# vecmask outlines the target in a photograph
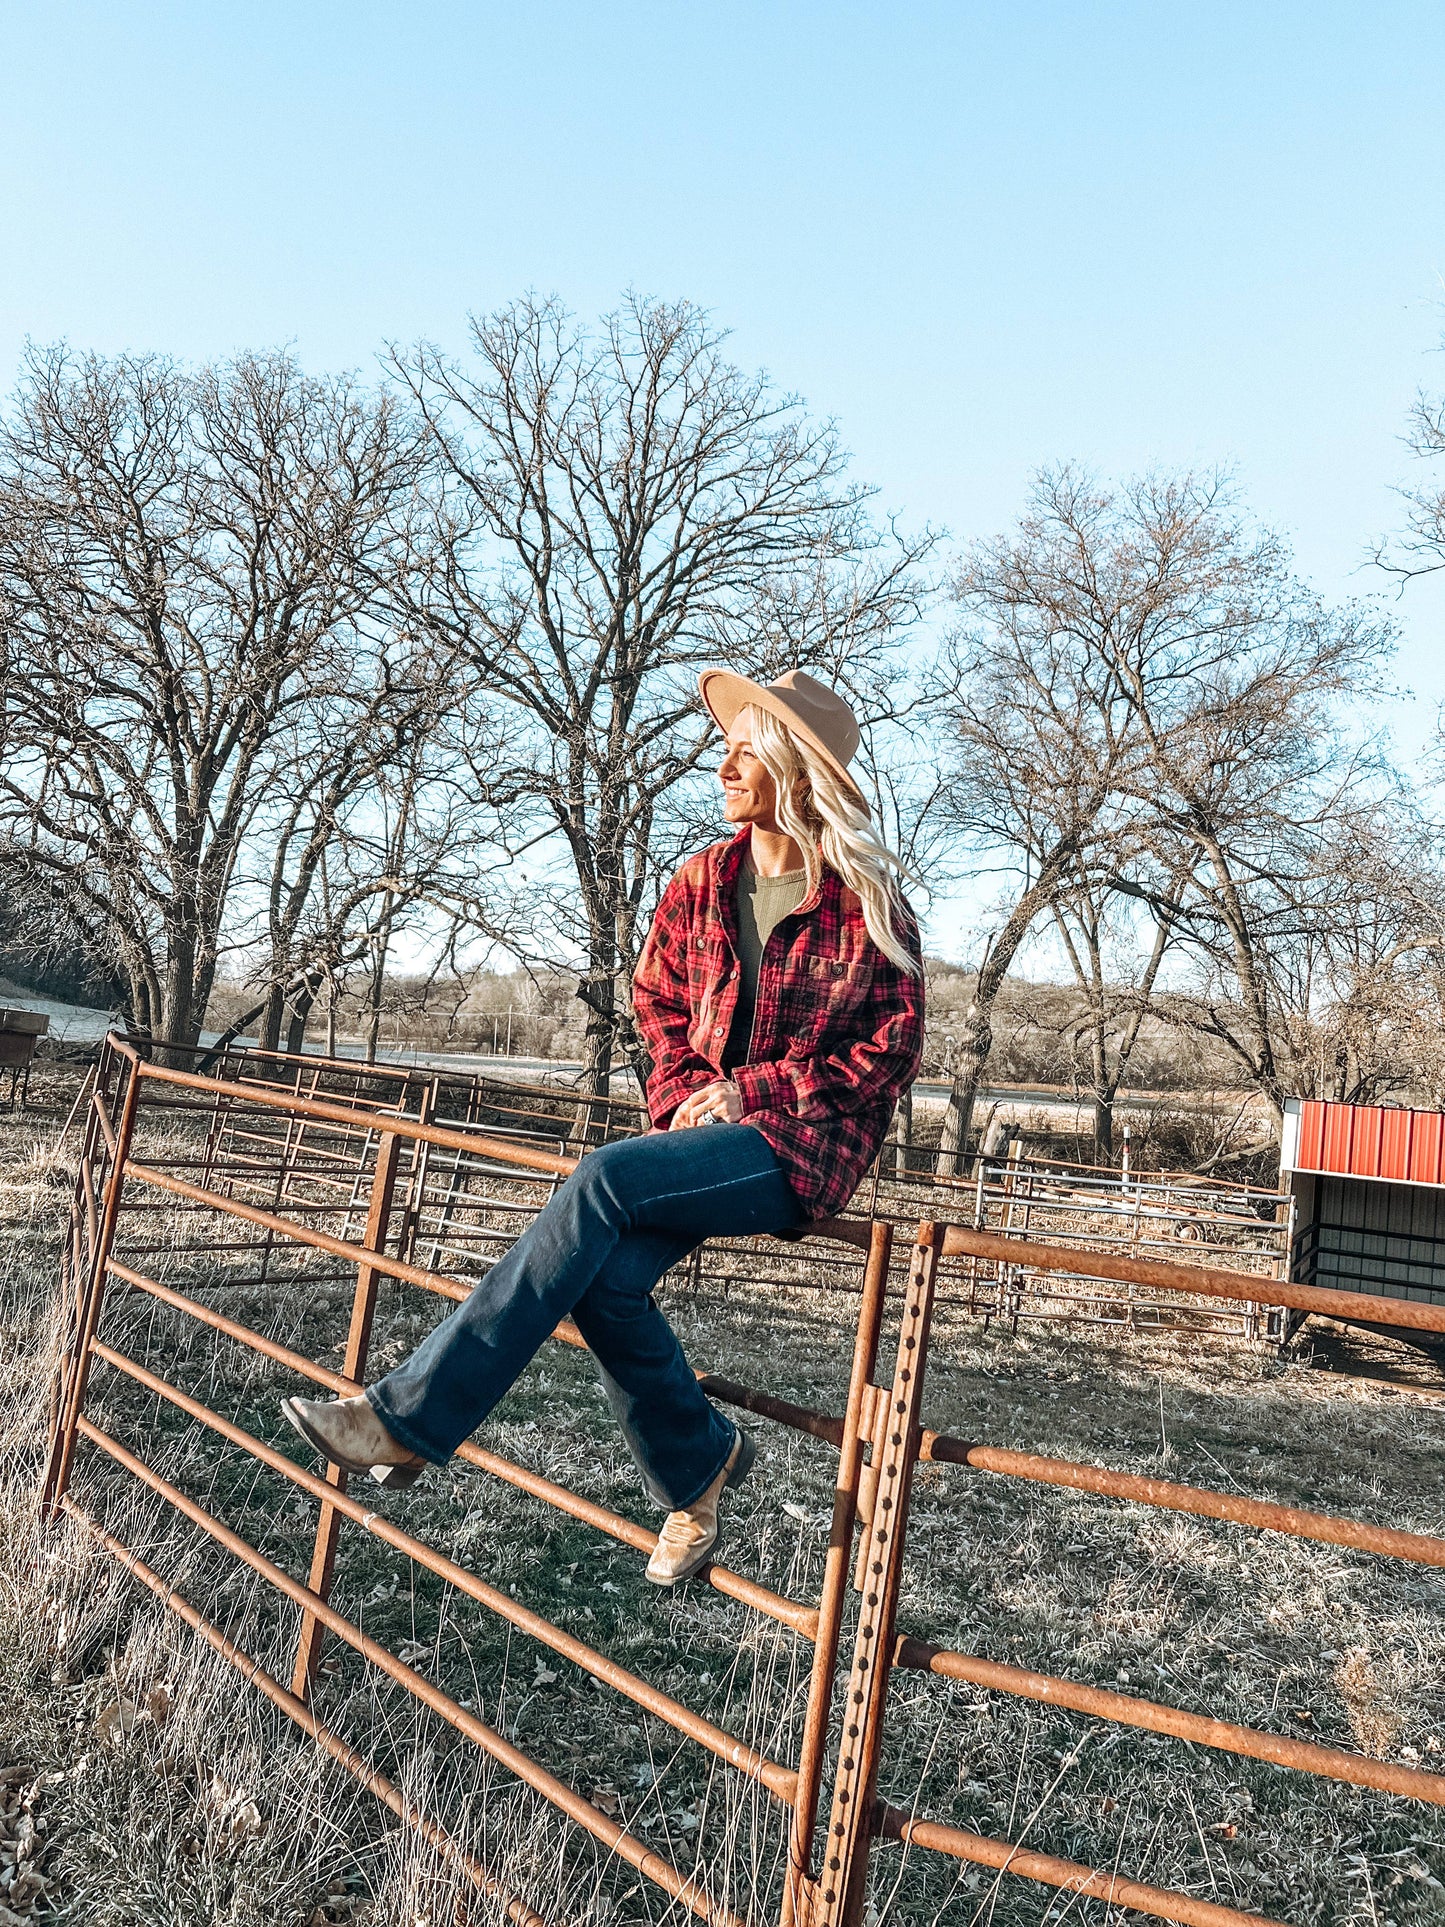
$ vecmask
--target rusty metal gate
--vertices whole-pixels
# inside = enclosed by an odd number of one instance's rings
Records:
[[[65,1330],[41,1505],[73,1516],[131,1573],[517,1922],[547,1927],[548,1894],[519,1895],[318,1717],[312,1699],[325,1638],[337,1638],[648,1881],[707,1921],[750,1927],[729,1905],[337,1609],[330,1596],[342,1527],[367,1535],[666,1724],[761,1789],[782,1809],[788,1835],[779,1927],[856,1927],[864,1919],[871,1847],[884,1838],[1191,1927],[1280,1927],[1255,1914],[923,1817],[880,1800],[876,1784],[889,1733],[889,1685],[900,1672],[927,1673],[1396,1796],[1445,1806],[1445,1776],[927,1644],[897,1624],[914,1473],[920,1462],[1087,1492],[1430,1566],[1445,1567],[1445,1540],[1223,1492],[940,1435],[922,1423],[927,1361],[941,1268],[948,1259],[1143,1282],[1152,1290],[1238,1300],[1241,1274],[1020,1240],[972,1226],[922,1222],[893,1266],[895,1230],[886,1220],[834,1219],[810,1227],[809,1242],[862,1260],[847,1396],[841,1413],[810,1408],[711,1374],[702,1379],[711,1396],[832,1445],[838,1455],[830,1531],[818,1599],[794,1599],[718,1562],[702,1576],[721,1597],[771,1620],[804,1642],[809,1689],[796,1760],[773,1759],[357,1500],[336,1468],[318,1476],[114,1343],[107,1312],[119,1297],[154,1301],[299,1378],[345,1396],[365,1383],[381,1280],[457,1302],[470,1288],[456,1270],[416,1262],[418,1248],[456,1249],[456,1199],[467,1171],[501,1173],[521,1194],[491,1197],[469,1225],[475,1270],[576,1162],[535,1140],[428,1121],[426,1094],[400,1081],[387,1093],[326,1095],[291,1072],[245,1083],[156,1066],[114,1037],[106,1045],[88,1107],[65,1271]],[[112,1462],[300,1611],[290,1681],[275,1677],[198,1606],[86,1510],[71,1488],[82,1445]],[[96,1365],[134,1384],[317,1508],[307,1578],[287,1571],[96,1420],[86,1392]],[[178,1246],[145,1230],[179,1207],[190,1214],[189,1254],[255,1264],[259,1271],[225,1274],[284,1284],[297,1254],[327,1258],[349,1290],[348,1328],[336,1370],[156,1277],[144,1261]],[[458,1458],[616,1542],[646,1554],[656,1535],[583,1494],[470,1441]],[[1271,1301],[1337,1316],[1339,1293],[1271,1283]],[[1393,1320],[1445,1330],[1445,1308],[1390,1303]],[[893,1360],[878,1371],[889,1294],[899,1323]],[[138,1150],[141,1123],[174,1133],[150,1162]],[[564,1324],[556,1338],[580,1347],[580,1334]]]

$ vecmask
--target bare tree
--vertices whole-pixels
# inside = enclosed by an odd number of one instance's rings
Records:
[[[228,366],[191,372],[156,357],[82,358],[56,347],[34,353],[0,436],[0,620],[7,662],[0,825],[38,870],[62,879],[126,972],[132,1023],[158,1040],[194,1043],[203,1018],[239,852],[274,773],[290,719],[347,676],[384,583],[404,560],[403,519],[425,464],[421,441],[395,400],[368,396],[347,378],[308,379],[287,355],[245,356]]]
[[[474,362],[464,370],[427,346],[394,355],[394,367],[424,415],[447,480],[432,540],[445,558],[417,612],[429,631],[467,654],[486,686],[511,710],[517,725],[506,755],[474,764],[479,793],[518,852],[535,852],[521,889],[551,954],[562,940],[585,957],[585,1086],[604,1091],[619,1045],[636,1062],[641,1052],[627,1013],[628,988],[663,862],[677,850],[680,808],[710,738],[694,697],[697,667],[719,659],[764,676],[797,663],[861,692],[873,714],[890,705],[886,667],[924,592],[916,567],[929,545],[874,528],[830,426],[810,423],[797,403],[725,361],[721,337],[692,306],[630,298],[589,333],[553,302],[522,301],[472,325]],[[514,922],[505,934],[520,955],[529,951]]]
[[[65,880],[30,863],[26,846],[0,839],[0,974],[40,993],[71,1001],[108,1006],[118,1001],[124,990],[98,931],[86,921],[86,905],[65,891]]]
[[[1188,981],[1157,1000],[1158,1016],[1232,1066],[1238,1085],[1267,1099],[1277,1124],[1285,1095],[1367,1104],[1404,1090],[1425,1088],[1440,1054],[1433,1035],[1440,998],[1440,963],[1445,954],[1445,917],[1433,835],[1404,799],[1336,796],[1330,807],[1302,810],[1301,821],[1275,826],[1268,867],[1250,863],[1246,838],[1233,838],[1225,850],[1223,878],[1207,856],[1180,908],[1175,934],[1193,964]],[[1242,950],[1248,958],[1247,981],[1238,961]],[[1261,812],[1259,843],[1270,827]]]
[[[371,675],[293,714],[278,745],[277,769],[249,842],[264,870],[254,881],[266,939],[263,1005],[244,1014],[241,1026],[261,1017],[261,1046],[274,1049],[300,1050],[317,996],[363,960],[374,988],[368,1032],[373,1057],[382,984],[392,939],[417,914],[425,914],[433,947],[442,946],[479,889],[475,815],[467,785],[459,777],[449,723],[457,710],[484,711],[484,701],[449,662],[428,651],[398,649],[396,656],[358,657],[357,668]]]
[[[1128,914],[1138,906],[1119,892],[1111,880],[1084,876],[1063,885],[1049,907],[1082,1000],[1082,1009],[1070,1021],[1074,1063],[1086,1062],[1088,1090],[1094,1107],[1096,1156],[1104,1165],[1114,1161],[1114,1105],[1153,1007],[1154,990],[1169,947],[1174,918],[1187,879],[1179,878],[1164,892],[1159,914],[1147,924],[1142,947],[1136,918]]]
[[[1111,660],[1145,755],[1132,781],[1132,799],[1166,878],[1188,880],[1178,904],[1155,888],[1150,898],[1203,973],[1191,1020],[1232,1055],[1247,1086],[1264,1098],[1277,1122],[1297,1080],[1280,1052],[1281,960],[1302,931],[1346,924],[1354,914],[1339,853],[1349,840],[1366,841],[1384,779],[1372,745],[1351,735],[1348,705],[1365,693],[1393,643],[1389,622],[1361,608],[1329,609],[1293,576],[1284,546],[1271,534],[1248,527],[1220,480],[1185,477],[1135,482],[1110,505],[1123,533],[1147,553],[1183,557],[1190,590],[1173,623],[1153,621],[1118,631],[1110,640]]]
[[[1403,585],[1411,579],[1445,570],[1445,473],[1438,472],[1429,479],[1398,491],[1406,507],[1405,529],[1396,536],[1375,542],[1371,550],[1373,561],[1398,577]],[[1408,449],[1420,462],[1438,465],[1445,463],[1445,392],[1433,393],[1423,388],[1418,393],[1409,415],[1404,439]]]
[[[267,798],[266,824],[252,840],[259,855],[269,858],[265,908],[267,947],[264,1002],[242,1020],[243,1026],[260,1015],[260,1048],[279,1049],[285,1023],[287,1050],[301,1049],[309,1013],[322,987],[343,963],[347,936],[361,900],[383,888],[379,865],[369,880],[337,902],[330,873],[350,815],[388,777],[407,737],[390,710],[393,692],[384,686],[368,701],[319,705],[291,721],[290,740]]]
[[[1105,846],[1120,834],[1120,803],[1139,752],[1108,644],[1111,627],[1137,618],[1136,605],[1154,600],[1154,586],[1129,552],[1111,549],[1103,506],[1071,470],[1040,474],[1028,510],[1014,535],[975,546],[953,586],[962,620],[936,700],[956,745],[950,818],[981,869],[999,866],[1017,879],[982,947],[972,997],[951,1042],[952,1080],[936,1164],[942,1176],[961,1170],[977,1090],[992,1047],[992,1010],[1022,942],[1068,886],[1099,872]]]
[[[1388,625],[1357,610],[1328,611],[1295,580],[1279,540],[1247,525],[1220,476],[1146,477],[1110,490],[1067,466],[1041,474],[1018,533],[975,549],[957,587],[961,606],[977,627],[957,685],[962,825],[978,843],[1010,854],[1024,883],[987,951],[955,1078],[943,1159],[962,1145],[976,1080],[988,1053],[988,1008],[1023,937],[1066,890],[1102,878],[1145,901],[1166,928],[1229,979],[1228,996],[1199,1003],[1276,1112],[1286,1087],[1276,1059],[1263,928],[1283,907],[1265,894],[1297,892],[1315,871],[1323,829],[1357,801],[1370,759],[1352,750],[1340,726],[1340,706],[1389,644]],[[1128,860],[1146,845],[1155,856],[1149,881]]]

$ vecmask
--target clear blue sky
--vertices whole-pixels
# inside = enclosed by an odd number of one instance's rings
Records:
[[[1398,438],[1416,384],[1445,385],[1445,199],[1445,6],[1421,3],[989,4],[618,4],[365,4],[56,3],[0,7],[0,385],[8,386],[25,336],[201,357],[290,340],[310,365],[366,365],[384,338],[461,340],[463,318],[531,286],[596,312],[626,287],[698,300],[734,331],[734,352],[839,419],[858,466],[906,516],[944,523],[960,538],[995,530],[1015,512],[1032,467],[1068,455],[1113,472],[1153,463],[1233,462],[1256,510],[1292,537],[1304,572],[1331,595],[1378,591],[1359,566],[1365,542],[1398,517],[1388,488],[1410,468]],[[1445,595],[1422,589],[1398,605],[1407,634],[1400,672],[1421,694],[1400,733],[1414,742],[1445,687]]]

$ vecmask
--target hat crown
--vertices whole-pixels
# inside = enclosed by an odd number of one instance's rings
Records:
[[[803,670],[794,668],[786,671],[767,686],[784,697],[788,705],[834,755],[844,764],[850,762],[860,743],[860,730],[850,706],[833,690]]]

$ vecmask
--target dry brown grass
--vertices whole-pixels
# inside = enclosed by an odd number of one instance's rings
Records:
[[[0,1191],[0,1397],[6,1401],[6,1515],[0,1553],[0,1763],[35,1767],[57,1918],[115,1926],[444,1920],[452,1891],[431,1860],[232,1675],[69,1531],[37,1539],[27,1501],[43,1407],[42,1325],[66,1185],[37,1125],[10,1124]],[[1387,1757],[1441,1764],[1445,1583],[1440,1573],[941,1466],[921,1468],[902,1621],[922,1637]],[[1445,1919],[1445,1814],[925,1677],[900,1675],[881,1790],[926,1812],[1297,1923],[1417,1927]],[[976,1438],[1143,1469],[1440,1532],[1445,1413],[1437,1403],[1187,1334],[1129,1338],[1037,1325],[1012,1338],[945,1309],[930,1370],[928,1422]],[[339,1603],[657,1846],[766,1918],[779,1873],[776,1820],[667,1733],[351,1532],[337,1573]],[[463,1468],[380,1502],[415,1530],[705,1712],[783,1755],[793,1748],[802,1680],[794,1642],[706,1592],[659,1597],[641,1583],[635,1558]],[[390,1770],[407,1772],[454,1824],[565,1920],[675,1919],[658,1898],[561,1829],[387,1686],[337,1654],[321,1689],[325,1716]],[[673,1292],[668,1306],[694,1360],[783,1394],[835,1407],[841,1395],[854,1300],[732,1291],[724,1297]],[[501,1451],[640,1517],[649,1516],[585,1360],[559,1348],[542,1356],[487,1432]],[[762,1426],[760,1468],[733,1507],[730,1559],[789,1591],[817,1586],[832,1456],[812,1442]],[[100,1373],[97,1406],[176,1478],[294,1570],[303,1570],[310,1511]],[[295,1621],[86,1455],[77,1477],[87,1502],[284,1671]],[[874,1904],[880,1920],[1003,1927],[1104,1920],[1100,1906],[890,1848],[878,1853]],[[111,1329],[262,1436],[275,1437],[281,1374],[146,1303],[116,1301]],[[346,1295],[234,1289],[227,1309],[322,1357],[342,1335]],[[387,1297],[377,1332],[383,1358],[406,1350],[439,1309],[401,1290]],[[198,1275],[179,1237],[171,1272]]]

